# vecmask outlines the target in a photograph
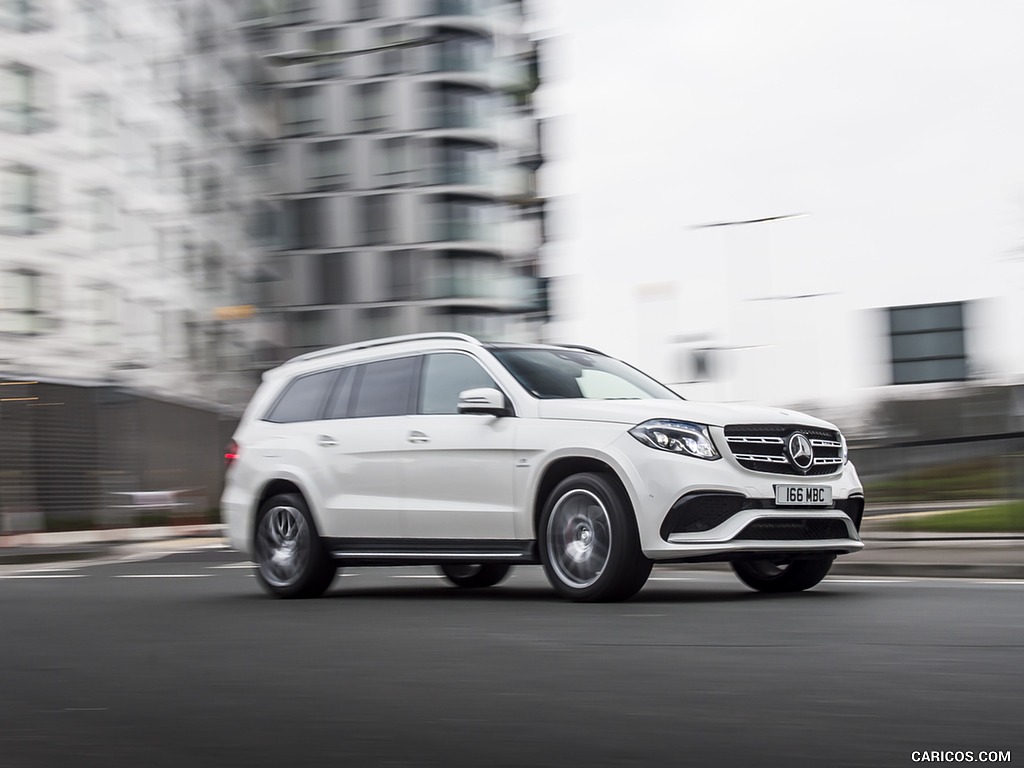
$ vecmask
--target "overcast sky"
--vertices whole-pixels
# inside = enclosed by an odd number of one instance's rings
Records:
[[[983,370],[1024,372],[1021,344],[1008,344],[1009,330],[1024,331],[1010,307],[1024,285],[1024,262],[1010,260],[1024,241],[1024,2],[930,0],[729,2],[721,0],[544,0],[534,3],[541,33],[553,36],[539,102],[543,113],[554,117],[544,182],[547,193],[565,197],[555,208],[560,241],[551,247],[551,271],[574,277],[560,307],[568,313],[555,336],[600,346],[672,381],[685,376],[666,342],[679,334],[706,335],[715,343],[739,348],[723,359],[733,381],[702,392],[719,399],[796,400],[842,398],[883,378],[866,309],[891,305],[997,297],[980,316],[986,328],[973,362]],[[804,218],[738,228],[690,229],[695,224],[808,212]],[[805,299],[764,299],[814,293],[833,294]]]

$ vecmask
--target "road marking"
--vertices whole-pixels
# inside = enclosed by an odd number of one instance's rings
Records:
[[[432,574],[428,575],[391,575],[390,578],[401,579],[437,579],[444,578],[440,575],[435,575]]]
[[[910,580],[905,579],[887,578],[865,578],[861,579],[853,578],[831,577],[826,579],[824,583],[833,584],[895,584],[906,583]]]
[[[693,581],[698,579],[696,577],[682,576],[672,576],[670,577],[649,577],[648,581]]]
[[[211,576],[210,574],[122,574],[114,576],[117,578],[136,578],[140,579],[149,578],[199,578]]]
[[[20,574],[0,575],[0,579],[56,579],[79,578],[83,578],[85,574],[67,574],[45,573],[37,574]]]
[[[211,569],[250,569],[258,567],[255,563],[246,561],[237,563],[211,566],[206,566]]]

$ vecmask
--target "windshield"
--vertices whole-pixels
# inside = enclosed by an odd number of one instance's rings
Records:
[[[500,363],[535,397],[543,399],[682,399],[678,394],[619,360],[601,355],[566,349],[516,348],[501,348],[490,350]]]

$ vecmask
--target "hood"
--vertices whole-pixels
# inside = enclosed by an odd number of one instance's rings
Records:
[[[723,427],[730,424],[789,423],[835,429],[834,425],[820,419],[788,409],[737,404],[707,403],[679,400],[607,400],[585,399],[552,399],[538,401],[538,410],[540,418],[622,423],[632,426],[651,419],[679,419],[714,426]]]

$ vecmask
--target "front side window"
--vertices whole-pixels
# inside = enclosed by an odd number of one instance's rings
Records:
[[[404,415],[410,413],[410,403],[417,360],[413,357],[402,358],[371,363],[362,366],[360,382],[349,411],[351,417],[374,417]]]
[[[316,420],[320,418],[321,411],[336,374],[334,370],[299,377],[291,384],[266,417],[267,421],[278,423],[287,423]]]
[[[532,396],[542,399],[682,399],[679,395],[653,379],[620,361],[603,355],[568,349],[516,348],[492,349],[495,357]]]
[[[419,414],[458,414],[458,396],[463,390],[487,387],[496,388],[495,382],[479,363],[467,355],[456,353],[440,353],[426,356],[422,371]]]

